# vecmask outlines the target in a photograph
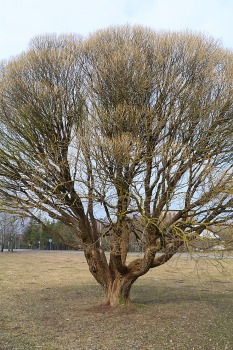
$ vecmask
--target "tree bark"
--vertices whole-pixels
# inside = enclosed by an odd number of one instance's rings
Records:
[[[136,277],[131,274],[130,274],[123,276],[119,274],[118,274],[114,280],[108,287],[106,291],[106,303],[109,307],[110,306],[129,305],[131,303],[130,294],[131,288],[134,282],[136,281],[137,277]]]
[[[131,303],[130,294],[131,288],[134,282],[141,276],[148,272],[150,268],[156,267],[162,265],[172,257],[183,242],[179,241],[171,246],[167,247],[167,250],[161,255],[155,258],[157,247],[153,247],[147,248],[144,258],[139,258],[134,260],[127,265],[123,264],[122,265],[121,254],[118,255],[111,253],[109,264],[107,261],[104,251],[100,248],[86,247],[85,252],[85,256],[89,266],[89,269],[95,279],[102,287],[106,297],[105,304],[110,307],[122,305],[128,305]]]
[[[102,287],[104,291],[106,297],[105,304],[109,306],[126,305],[130,304],[130,292],[132,285],[138,277],[136,276],[130,271],[119,272],[114,264],[109,264],[112,266],[110,267],[107,262],[104,251],[101,249],[90,249],[86,248],[85,252],[85,256],[89,266],[89,269],[95,279]]]

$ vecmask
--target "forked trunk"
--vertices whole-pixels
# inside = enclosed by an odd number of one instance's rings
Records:
[[[111,268],[108,264],[104,251],[101,248],[97,249],[92,249],[87,247],[85,251],[85,256],[89,266],[89,269],[93,276],[96,280],[103,288],[105,292],[106,300],[106,304],[109,306],[126,305],[130,303],[130,290],[132,285],[136,280],[138,278],[131,273],[133,272],[125,271],[121,273],[112,265]]]

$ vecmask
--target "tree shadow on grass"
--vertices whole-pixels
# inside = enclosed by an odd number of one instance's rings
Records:
[[[134,285],[132,289],[132,300],[135,304],[148,305],[154,305],[171,304],[169,303],[177,304],[190,302],[206,302],[216,307],[221,306],[231,300],[232,309],[233,307],[233,293],[228,291],[222,292],[217,292],[208,288],[204,289],[186,285],[182,285],[172,286],[168,284],[163,284],[161,283],[158,285],[145,284],[141,285]]]

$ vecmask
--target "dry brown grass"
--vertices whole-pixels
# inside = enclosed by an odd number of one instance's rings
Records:
[[[133,288],[132,292],[133,306],[114,309],[101,306],[102,292],[89,273],[83,255],[79,252],[59,252],[49,253],[50,252],[0,253],[0,291],[1,295],[0,318],[0,350],[34,350],[38,349],[49,350],[73,350],[137,350],[190,350],[194,349],[219,350],[233,350],[233,259],[221,259],[219,263],[212,259],[200,258],[197,265],[197,260],[184,258],[176,258],[167,264],[152,271],[138,281]]]

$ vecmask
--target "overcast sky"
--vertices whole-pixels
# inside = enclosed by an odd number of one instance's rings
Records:
[[[194,31],[201,31],[221,40],[224,46],[233,49],[233,0],[0,0],[0,59],[7,59],[27,49],[28,44],[31,38],[38,34],[51,33],[78,33],[85,36],[99,28],[104,28],[112,25],[129,24],[140,24],[157,29],[174,30],[192,29]]]

